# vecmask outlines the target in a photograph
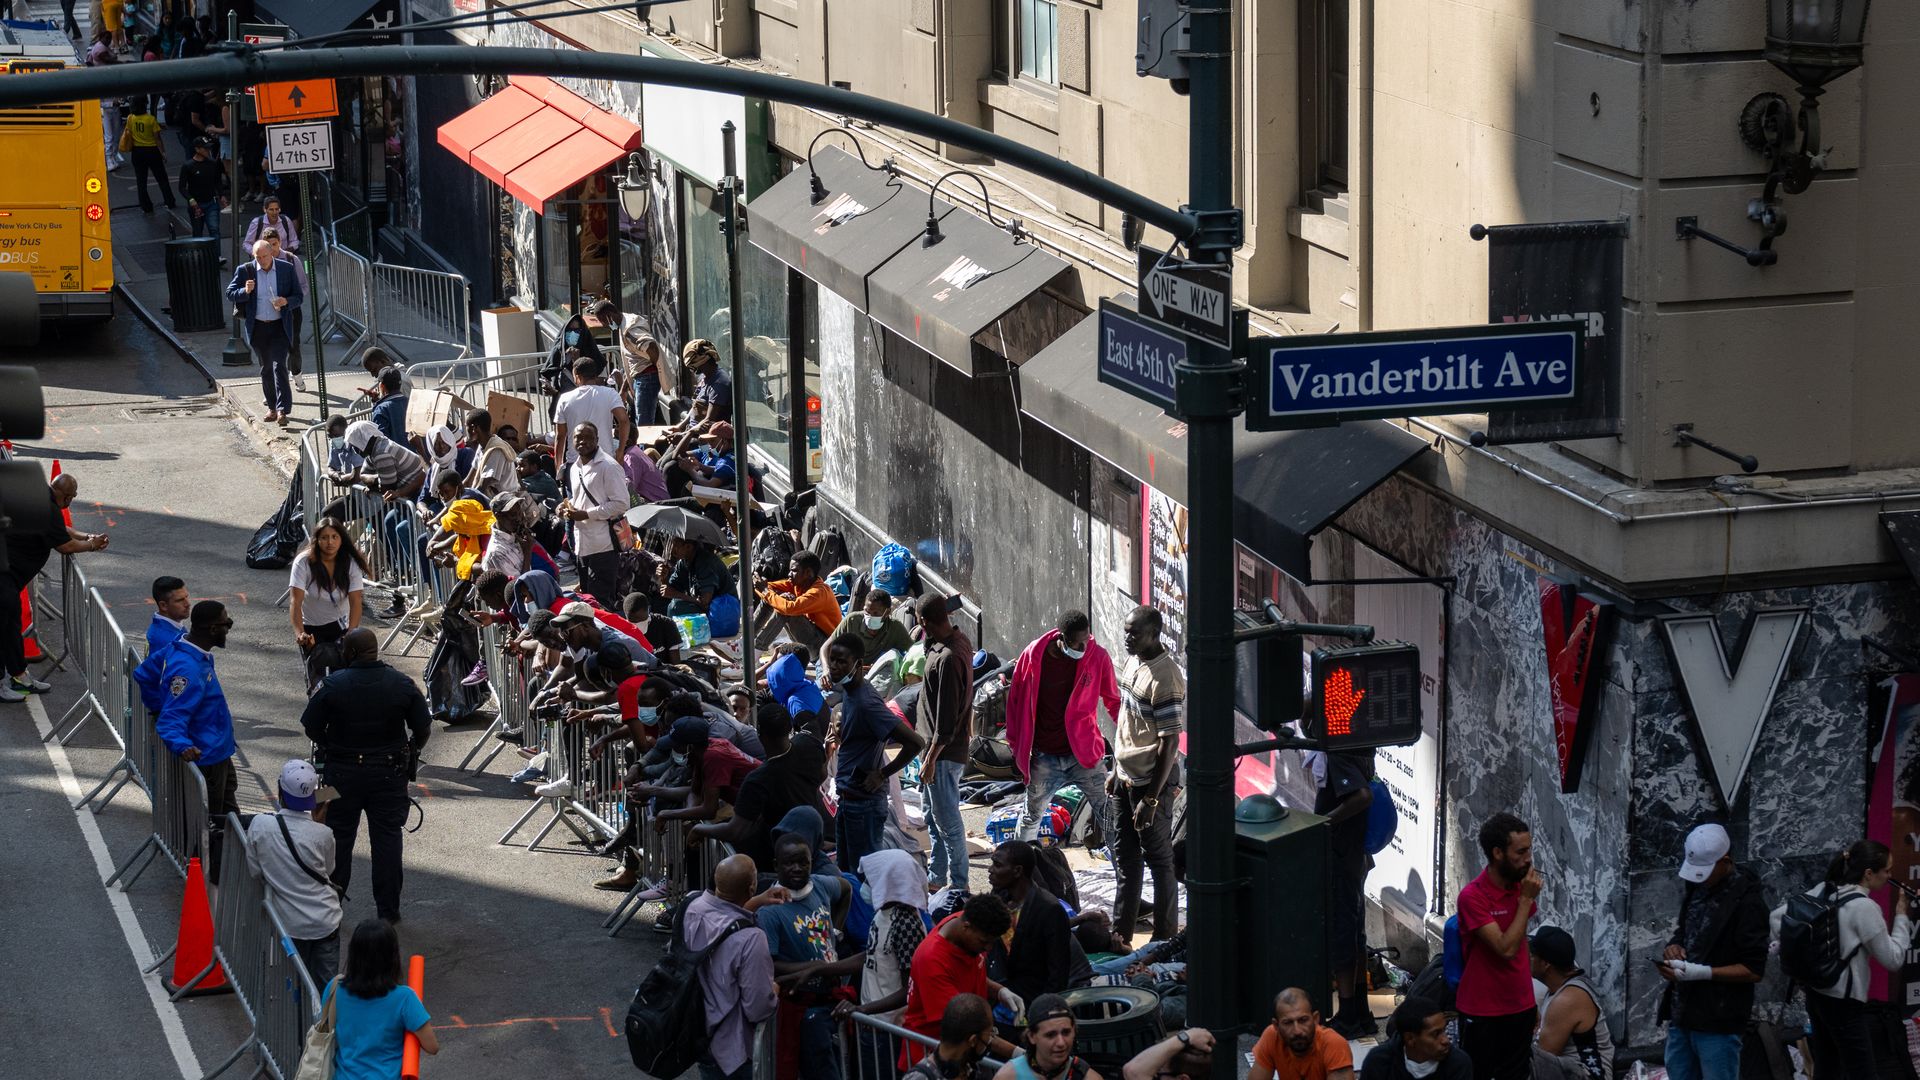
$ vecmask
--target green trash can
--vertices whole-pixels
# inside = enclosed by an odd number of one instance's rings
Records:
[[[220,283],[220,241],[210,237],[172,239],[164,243],[170,310],[173,327],[176,332],[201,332],[219,330],[227,324],[227,305]]]

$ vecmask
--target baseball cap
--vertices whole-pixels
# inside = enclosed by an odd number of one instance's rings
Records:
[[[1556,926],[1543,926],[1532,935],[1530,946],[1532,954],[1554,968],[1564,971],[1576,970],[1576,948],[1574,940],[1569,932]]]
[[[735,433],[733,425],[727,421],[718,421],[711,425],[707,432],[701,436],[701,440],[710,442],[724,439],[730,441],[734,439]]]
[[[316,771],[308,761],[301,759],[291,759],[284,764],[279,779],[280,801],[285,808],[299,810],[313,810],[317,803],[316,794],[319,788],[319,781]]]
[[[1730,852],[1730,839],[1724,827],[1716,822],[1696,826],[1688,835],[1685,844],[1685,857],[1677,876],[1684,880],[1695,883],[1702,883],[1709,877],[1718,861]]]
[[[670,743],[677,748],[689,749],[706,745],[710,738],[710,721],[704,716],[685,716],[676,720],[669,730],[668,737]]]
[[[493,514],[498,515],[512,512],[525,503],[524,498],[515,492],[500,492],[493,496],[490,503],[490,510]]]
[[[594,618],[594,610],[592,606],[582,601],[573,601],[564,605],[555,616],[553,622],[555,626],[569,625],[582,620],[590,620]]]

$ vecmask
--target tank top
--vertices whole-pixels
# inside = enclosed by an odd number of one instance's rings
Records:
[[[1597,1014],[1594,1026],[1588,1032],[1571,1032],[1559,1057],[1582,1068],[1590,1080],[1609,1080],[1613,1075],[1614,1048],[1604,1014]],[[1583,975],[1571,978],[1547,997],[1546,1008],[1550,1010],[1554,999],[1568,989],[1577,988],[1597,1006],[1597,998]]]
[[[1011,1059],[1017,1080],[1047,1080],[1031,1067],[1028,1057],[1024,1053]],[[1072,1058],[1058,1080],[1082,1080],[1090,1070],[1089,1064],[1077,1056]]]

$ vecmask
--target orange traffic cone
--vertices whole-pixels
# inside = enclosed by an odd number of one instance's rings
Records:
[[[45,657],[33,633],[33,608],[31,592],[33,586],[29,585],[20,592],[21,618],[21,628],[24,638],[25,658],[30,661],[37,661]]]
[[[190,860],[186,881],[172,974],[162,982],[171,995],[195,996],[232,991],[214,954],[214,929],[200,859],[196,856]],[[194,985],[182,995],[180,988],[189,984]],[[196,984],[195,978],[204,975]]]

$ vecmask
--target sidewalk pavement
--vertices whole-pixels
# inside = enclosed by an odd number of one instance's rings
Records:
[[[116,290],[129,309],[161,334],[212,383],[254,441],[284,470],[297,460],[299,432],[320,419],[319,374],[313,361],[315,321],[310,315],[304,322],[302,375],[295,383],[293,421],[284,425],[268,424],[260,386],[260,369],[249,352],[246,366],[223,367],[222,357],[231,333],[229,328],[205,332],[175,331],[170,312],[164,245],[167,240],[193,235],[183,207],[168,211],[156,192],[154,213],[142,212],[130,165],[109,175],[110,215],[113,229]],[[372,380],[344,350],[346,342],[327,343],[325,380],[329,412],[350,409]],[[222,224],[223,248],[229,243],[230,229],[240,228],[260,211],[256,202],[230,208]],[[223,289],[232,269],[223,253],[221,284]],[[310,295],[305,303],[309,314],[317,309]],[[231,313],[232,308],[222,299],[222,310]],[[177,172],[177,162],[170,162],[170,171]]]

